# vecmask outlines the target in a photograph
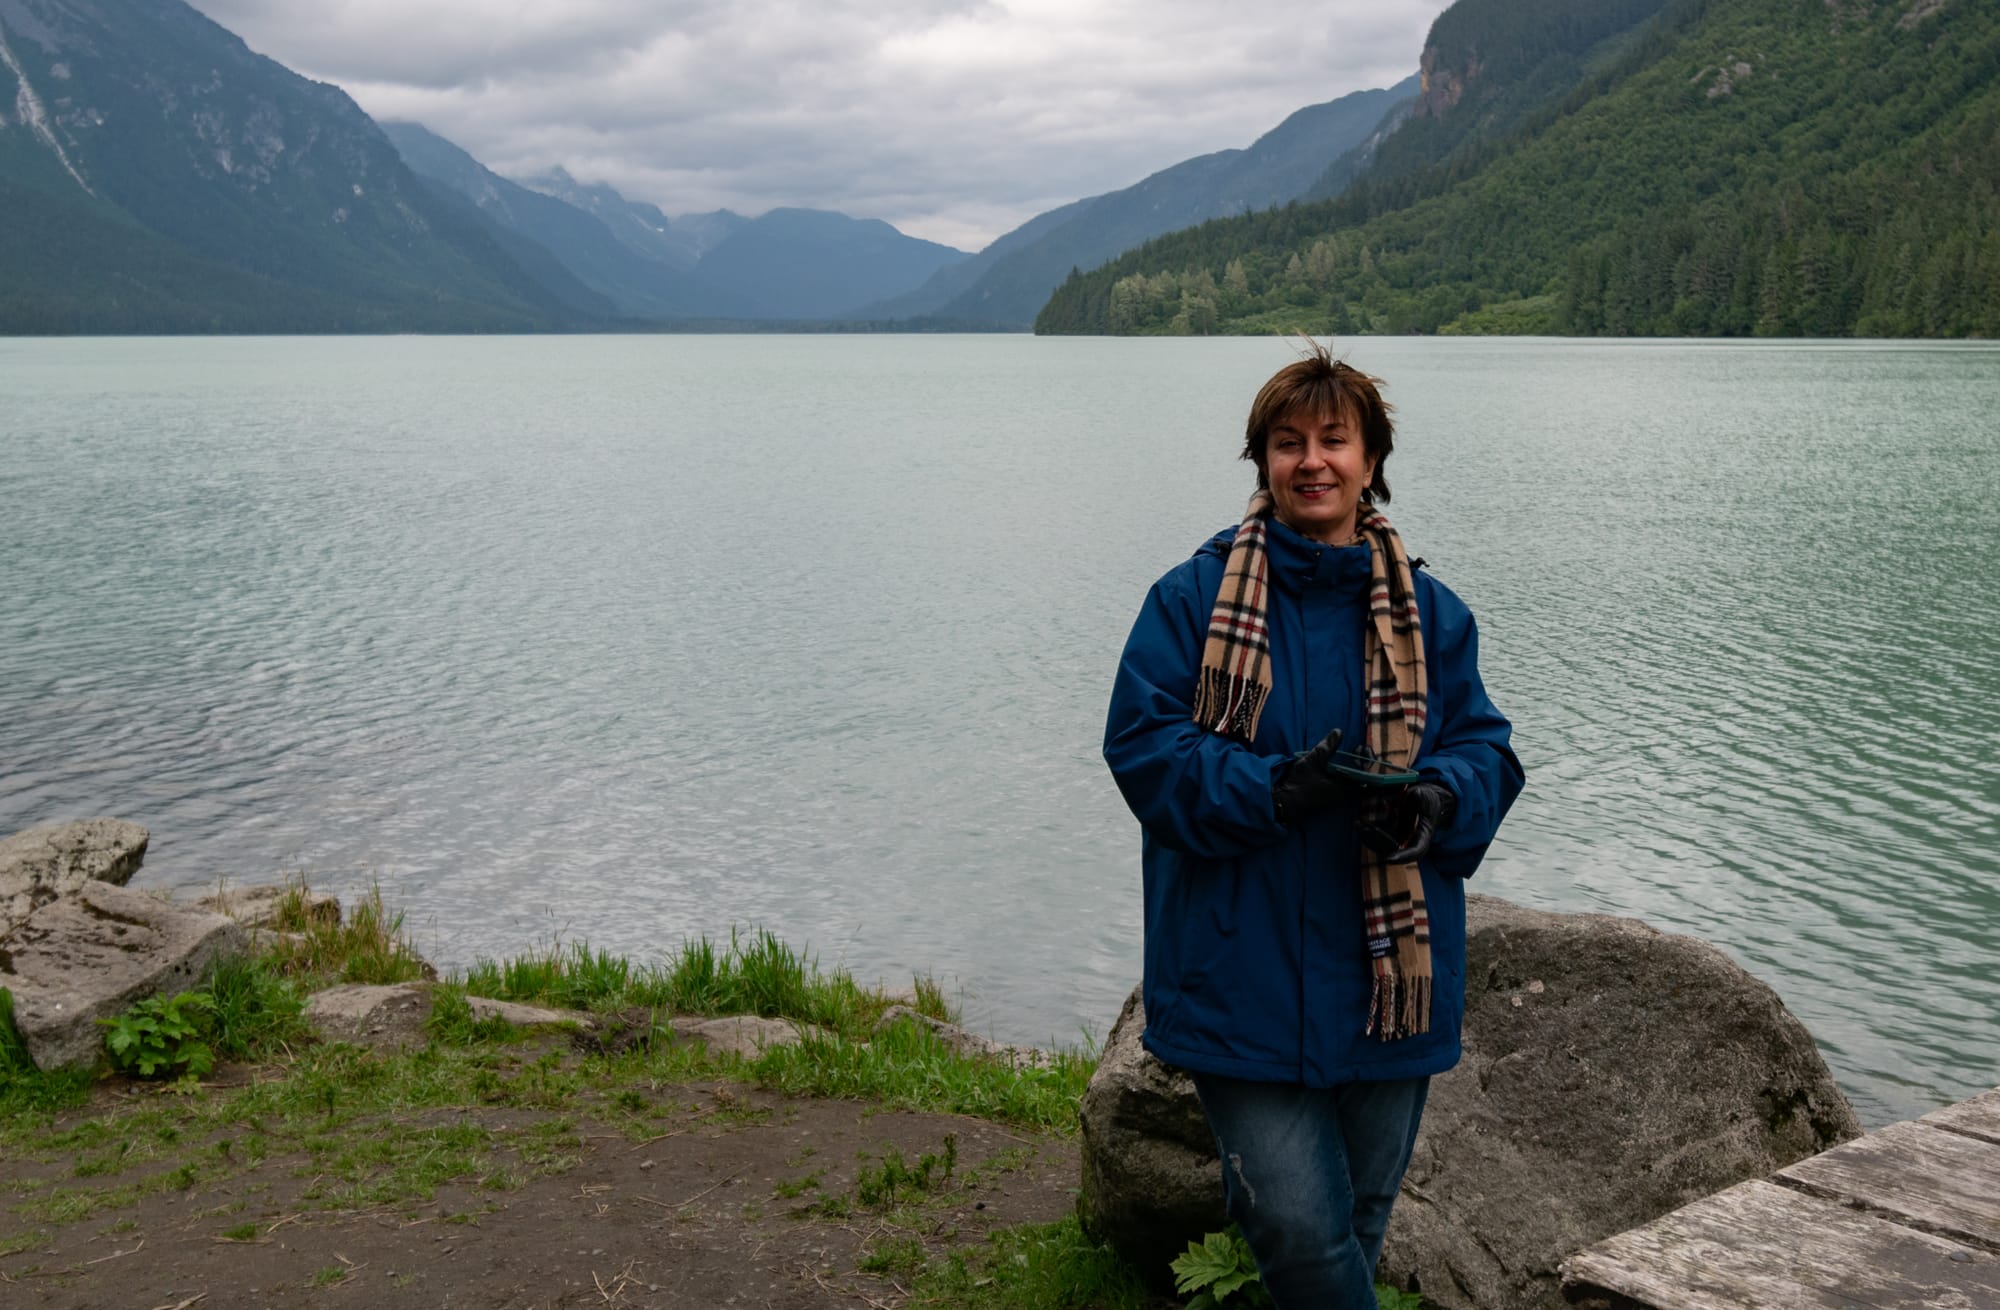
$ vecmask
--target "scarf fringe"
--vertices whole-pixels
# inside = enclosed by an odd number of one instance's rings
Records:
[[[1406,980],[1394,972],[1375,975],[1369,1018],[1365,1033],[1385,1042],[1427,1033],[1430,1029],[1432,990],[1432,979],[1427,976]]]
[[[1247,741],[1252,735],[1270,688],[1245,675],[1231,673],[1226,669],[1205,667],[1200,670],[1192,716],[1196,722],[1213,726],[1212,730],[1223,736],[1235,736]]]

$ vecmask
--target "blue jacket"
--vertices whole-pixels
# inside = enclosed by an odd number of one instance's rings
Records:
[[[1478,673],[1476,624],[1462,600],[1424,572],[1414,574],[1429,676],[1429,718],[1415,766],[1456,793],[1457,817],[1421,865],[1429,912],[1435,988],[1430,1032],[1386,1043],[1364,1033],[1372,982],[1362,929],[1358,838],[1350,814],[1336,811],[1288,829],[1274,819],[1270,786],[1290,758],[1338,726],[1349,744],[1363,743],[1362,649],[1369,577],[1368,547],[1323,547],[1274,520],[1270,525],[1269,621],[1274,683],[1253,742],[1246,745],[1197,728],[1190,713],[1201,653],[1234,528],[1217,536],[1152,587],[1125,648],[1109,708],[1103,755],[1143,831],[1145,1045],[1161,1060],[1196,1072],[1317,1086],[1441,1073],[1459,1059],[1465,965],[1463,878],[1474,872],[1524,779],[1506,721],[1487,697]]]

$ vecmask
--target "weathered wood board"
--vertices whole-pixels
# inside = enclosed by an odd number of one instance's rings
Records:
[[[1757,1179],[1700,1200],[1640,1228],[1615,1236],[1564,1262],[1565,1293],[1576,1301],[1602,1291],[1662,1310],[1993,1310],[2000,1305],[2000,1255],[1934,1236],[1773,1183]]]
[[[2000,1089],[1995,1089],[1955,1105],[1944,1108],[1927,1115],[1916,1121],[1972,1135],[2000,1145]]]
[[[1788,1167],[1776,1175],[1839,1201],[1866,1206],[1928,1231],[2000,1253],[2000,1145],[1917,1122],[1895,1124]]]

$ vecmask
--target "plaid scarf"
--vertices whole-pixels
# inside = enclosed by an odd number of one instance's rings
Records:
[[[1363,642],[1367,748],[1387,762],[1408,768],[1423,737],[1427,713],[1427,672],[1411,567],[1399,535],[1375,506],[1362,504],[1357,517],[1358,536],[1370,547],[1369,619]],[[1267,489],[1254,494],[1230,551],[1203,650],[1193,713],[1196,724],[1221,735],[1251,741],[1272,686],[1267,604],[1269,554],[1266,519],[1274,503]],[[1364,845],[1362,861],[1363,919],[1374,976],[1367,1031],[1386,1041],[1429,1031],[1432,983],[1428,917],[1419,870],[1414,862],[1392,865]],[[1389,797],[1372,793],[1361,808],[1360,821],[1381,826],[1388,817]]]

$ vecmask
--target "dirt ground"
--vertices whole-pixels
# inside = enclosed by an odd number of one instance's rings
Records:
[[[406,1202],[366,1211],[327,1211],[300,1199],[313,1185],[299,1158],[272,1158],[212,1186],[160,1191],[67,1225],[24,1216],[11,1203],[0,1218],[0,1306],[106,1310],[199,1310],[291,1306],[322,1308],[445,1307],[896,1307],[909,1303],[909,1273],[924,1257],[980,1242],[991,1228],[1057,1220],[1072,1209],[1078,1172],[1075,1144],[969,1118],[888,1110],[860,1102],[790,1098],[735,1083],[701,1082],[664,1091],[677,1105],[650,1142],[579,1115],[555,1160],[541,1159],[495,1189],[472,1180],[444,1184],[430,1203]],[[887,1203],[867,1185],[891,1147],[912,1167],[926,1154],[942,1158],[950,1135],[957,1155],[949,1183],[935,1166],[929,1191],[905,1186]],[[550,1113],[477,1109],[438,1112],[432,1122],[462,1118],[519,1140]],[[0,1173],[67,1184],[69,1163],[0,1162]]]

